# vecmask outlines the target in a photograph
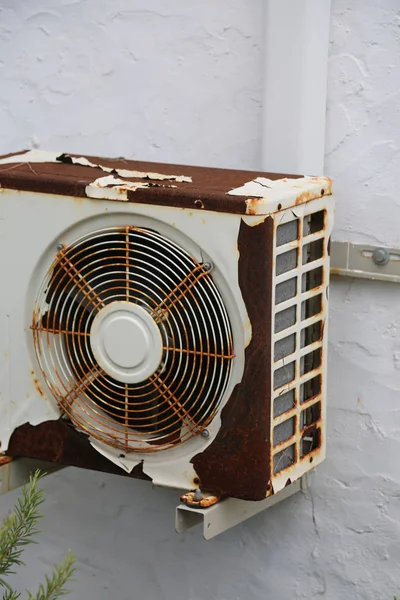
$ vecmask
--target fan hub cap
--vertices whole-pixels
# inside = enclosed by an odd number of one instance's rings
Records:
[[[102,308],[96,316],[93,322],[90,333],[90,343],[93,354],[100,367],[110,376],[123,383],[137,383],[143,381],[152,375],[160,365],[163,351],[163,345],[160,331],[156,323],[149,313],[139,305],[123,301],[116,301]]]

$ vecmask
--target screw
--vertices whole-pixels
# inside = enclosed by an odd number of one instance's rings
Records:
[[[211,271],[211,270],[213,266],[211,263],[207,262],[205,262],[204,264],[203,262],[203,267],[205,271]]]
[[[57,250],[59,251],[63,250],[64,246],[63,244],[59,243],[57,246]]]
[[[197,488],[194,493],[194,500],[196,501],[200,501],[204,498],[203,497],[201,490],[198,488]]]
[[[383,248],[376,248],[373,253],[372,256],[373,261],[376,265],[380,266],[384,266],[388,263],[390,259],[390,255],[387,249]]]
[[[201,437],[205,438],[203,439],[208,439],[210,436],[209,430],[205,429],[201,432]]]

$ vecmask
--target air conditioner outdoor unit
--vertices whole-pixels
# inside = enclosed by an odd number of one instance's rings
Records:
[[[0,297],[0,443],[4,453],[151,479],[154,484],[191,492],[183,498],[189,504],[201,507],[227,497],[260,502],[296,481],[325,458],[327,315],[329,272],[329,244],[334,209],[329,178],[303,177],[147,163],[59,154],[35,150],[0,158],[0,274],[3,288]]]

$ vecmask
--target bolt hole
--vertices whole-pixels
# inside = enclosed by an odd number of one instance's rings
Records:
[[[207,528],[208,530],[211,526],[211,523],[208,523]]]
[[[194,202],[195,206],[197,206],[197,207],[202,209],[204,208],[204,204],[201,199],[196,199]]]
[[[313,457],[310,457],[309,462],[312,463],[313,461]]]
[[[282,205],[283,204],[279,203],[277,208],[279,209],[277,210],[281,210],[282,209]]]
[[[324,189],[321,189],[321,195],[324,195],[325,191]]]
[[[195,485],[199,485],[200,483],[200,479],[197,477],[196,476],[193,480],[193,482]]]

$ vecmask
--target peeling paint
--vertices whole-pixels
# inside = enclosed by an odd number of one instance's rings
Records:
[[[122,169],[118,169],[98,164],[93,163],[84,157],[74,157],[64,153],[56,152],[51,152],[39,150],[33,150],[19,154],[0,159],[0,164],[46,163],[58,163],[73,164],[93,168],[98,168],[107,173],[116,174],[120,177],[145,179],[159,181],[171,181],[191,183],[193,178],[189,176],[163,174],[152,172],[146,172],[134,170]]]
[[[150,188],[155,186],[166,187],[177,187],[173,185],[166,185],[149,182],[130,182],[116,178],[112,175],[108,175],[97,179],[87,186],[85,191],[88,197],[93,198],[102,198],[109,199],[128,200],[128,191],[136,191],[137,189]]]
[[[117,449],[106,445],[98,440],[93,438],[89,438],[89,440],[93,448],[94,448],[103,456],[119,467],[123,469],[126,473],[130,473],[141,461],[137,456],[129,456],[129,453],[123,454]]]
[[[268,216],[268,215],[257,216],[251,215],[245,215],[241,218],[246,224],[252,227],[262,224]]]
[[[134,447],[130,446],[126,430],[121,443],[113,428],[110,432],[101,421],[88,425],[76,396],[85,395],[85,388],[62,381],[62,388],[55,392],[47,372],[42,369],[40,383],[34,374],[20,397],[35,393],[35,402],[12,406],[11,393],[7,403],[12,407],[13,423],[36,425],[38,416],[43,420],[45,395],[41,384],[47,385],[54,397],[50,409],[57,400],[56,416],[61,408],[70,417],[73,425],[90,437],[85,438],[90,447],[124,473],[129,474],[138,469],[156,485],[192,490],[194,485],[216,496],[229,496],[251,500],[261,500],[272,491],[276,492],[286,484],[289,474],[292,481],[298,476],[298,470],[284,471],[274,478],[272,456],[287,447],[271,447],[271,370],[257,371],[259,364],[269,365],[271,360],[272,321],[274,256],[273,243],[274,221],[293,220],[293,215],[316,209],[315,204],[307,202],[315,196],[323,196],[318,205],[327,203],[330,192],[330,180],[322,178],[281,179],[275,182],[267,177],[254,179],[253,185],[263,189],[248,198],[241,196],[242,188],[235,188],[239,197],[226,197],[226,191],[254,175],[241,172],[224,171],[207,170],[198,176],[200,189],[183,186],[169,196],[162,191],[167,188],[177,188],[178,184],[168,176],[154,174],[152,170],[163,170],[163,164],[152,167],[150,163],[122,163],[142,170],[119,170],[100,165],[108,159],[79,157],[50,153],[54,165],[32,169],[29,161],[49,161],[49,153],[32,151],[7,159],[15,162],[10,168],[19,167],[21,157],[29,168],[21,168],[21,179],[15,181],[31,187],[39,177],[48,191],[43,194],[34,189],[36,214],[52,215],[51,211],[64,211],[62,220],[52,219],[51,241],[58,230],[57,239],[66,244],[64,229],[76,221],[75,193],[94,198],[135,202],[124,207],[127,219],[154,218],[154,208],[146,203],[153,187],[155,200],[165,195],[167,206],[157,208],[158,227],[164,227],[174,236],[166,224],[173,222],[176,230],[191,240],[199,246],[194,251],[202,255],[203,248],[210,263],[215,265],[215,276],[229,291],[224,298],[230,315],[237,315],[238,302],[243,303],[240,318],[235,324],[234,341],[236,351],[234,376],[230,379],[221,407],[208,424],[208,438],[203,438],[195,429],[190,443],[173,445],[171,439],[167,439],[168,459],[152,454],[156,444],[144,440]],[[21,201],[32,205],[29,195],[15,195],[12,187],[7,195],[13,222],[18,223]],[[36,253],[40,257],[48,239],[40,227],[35,229]],[[208,210],[211,199],[217,207],[235,205],[240,214],[222,214]],[[99,224],[103,218],[97,203],[85,202],[85,217],[96,216]],[[60,179],[68,183],[57,203],[49,195],[54,193],[53,183]],[[175,197],[187,196],[190,207],[183,210],[174,205]],[[36,330],[38,320],[46,332],[56,333],[39,319],[34,307],[33,323]],[[93,230],[93,221],[88,219],[80,229],[80,236]],[[66,398],[73,398],[75,419],[68,412]],[[202,203],[204,187],[204,213],[193,210],[193,202]],[[33,333],[34,348],[40,365],[45,353],[37,349]],[[47,333],[46,341],[49,357],[54,350]],[[8,427],[4,440],[7,445],[12,431]],[[304,460],[301,467],[307,472],[312,466]],[[11,239],[2,241],[9,250]],[[31,242],[29,258],[35,253]],[[129,176],[139,176],[128,181],[122,176]],[[26,270],[31,273],[31,264],[27,261]],[[57,461],[61,456],[57,450],[54,455]],[[164,167],[176,171],[181,167]],[[58,333],[71,334],[58,328]],[[299,430],[296,442],[301,442]],[[54,378],[60,377],[54,369]],[[144,193],[132,193],[144,189]]]
[[[237,196],[250,196],[246,201],[246,214],[251,215],[261,215],[276,212],[283,209],[319,198],[322,196],[332,194],[332,183],[330,179],[326,177],[315,177],[305,176],[301,178],[285,178],[276,180],[272,180],[264,177],[258,177],[253,180],[246,183],[242,186],[229,191],[227,194]]]
[[[137,178],[161,181],[171,181],[192,183],[192,178],[188,176],[169,175],[152,172],[146,172],[134,170],[122,169],[108,167],[90,162],[86,157],[73,157],[67,154],[62,154],[57,157],[56,162],[62,162],[95,168],[99,168],[107,173],[116,173],[119,177],[130,178]]]

